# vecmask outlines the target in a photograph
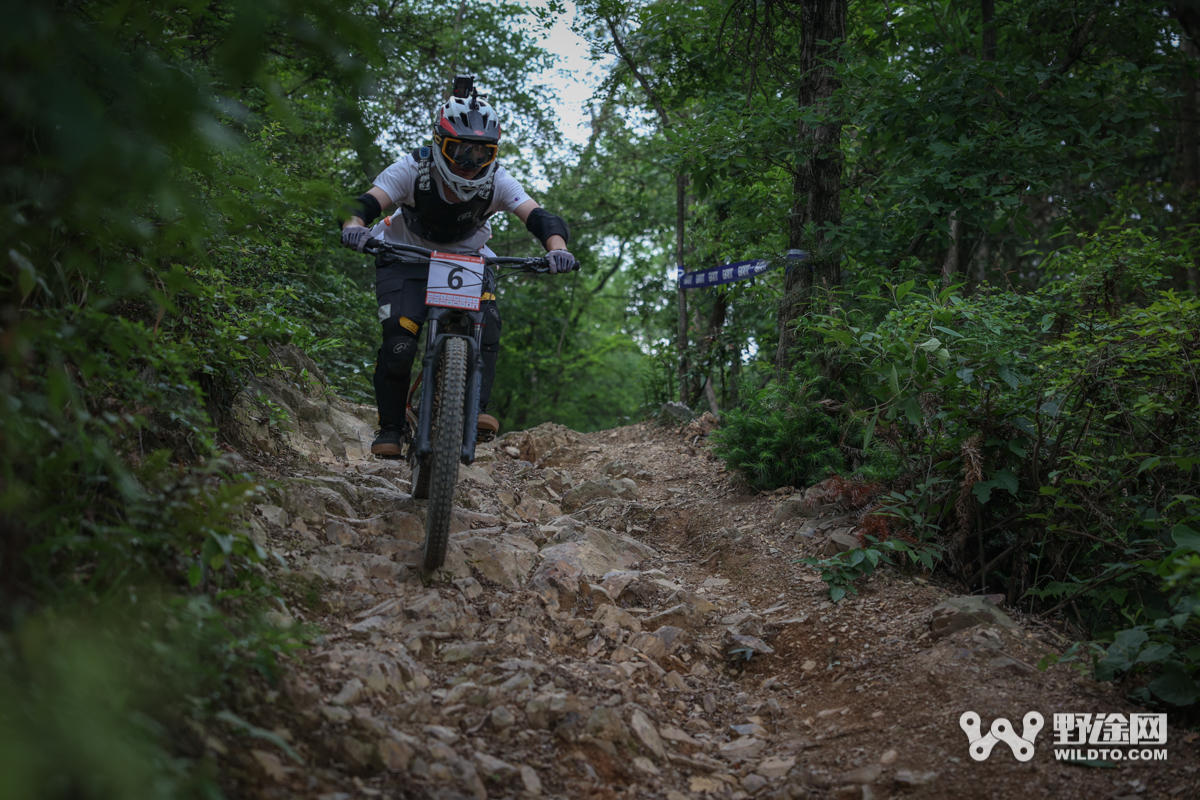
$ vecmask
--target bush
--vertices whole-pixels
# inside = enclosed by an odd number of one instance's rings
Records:
[[[891,477],[895,459],[880,446],[868,451],[856,446],[862,437],[862,424],[845,416],[836,402],[820,397],[809,383],[794,375],[782,381],[772,383],[756,394],[747,406],[724,413],[720,429],[713,433],[714,450],[747,485],[759,489],[770,489],[782,486],[809,486],[836,471],[857,469],[869,475],[881,473]]]
[[[1195,677],[1198,668],[1195,555],[1200,548],[1200,499],[1195,496],[1200,460],[1200,421],[1195,412],[1200,396],[1200,300],[1160,288],[1160,277],[1173,263],[1156,244],[1136,232],[1122,232],[1057,252],[1046,269],[1069,277],[1035,294],[984,291],[970,297],[933,285],[919,292],[912,281],[889,288],[892,309],[878,322],[850,309],[838,309],[811,327],[840,349],[839,365],[849,380],[870,389],[873,403],[854,411],[869,418],[864,439],[883,437],[899,450],[911,474],[927,475],[918,516],[943,554],[941,566],[974,592],[1002,591],[1032,609],[1050,613],[1068,609],[1084,635],[1108,640],[1141,624],[1153,630],[1163,648],[1129,668],[1111,656],[1105,675],[1135,677],[1149,666],[1175,678],[1147,684],[1162,701],[1177,703],[1191,695],[1180,688],[1179,676]],[[898,514],[918,515],[914,505],[895,494]]]

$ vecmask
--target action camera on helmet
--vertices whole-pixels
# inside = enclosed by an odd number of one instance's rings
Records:
[[[465,99],[471,96],[474,90],[473,83],[473,76],[469,75],[460,75],[455,77],[452,96]]]

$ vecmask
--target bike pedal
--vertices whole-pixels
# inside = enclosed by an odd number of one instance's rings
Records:
[[[477,429],[477,443],[487,443],[493,441],[496,437],[495,432],[488,429],[479,428],[481,429]]]
[[[391,454],[387,455],[379,454],[375,454],[375,458],[381,460],[396,461],[405,460],[405,456],[401,454]]]

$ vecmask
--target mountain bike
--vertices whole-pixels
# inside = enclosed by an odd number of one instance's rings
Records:
[[[522,273],[544,274],[550,270],[547,258],[511,258],[466,254],[443,253],[419,247],[369,239],[361,252],[371,255],[402,254],[415,255],[428,264],[426,338],[422,368],[409,390],[407,407],[410,435],[407,457],[412,471],[412,497],[428,500],[423,566],[427,572],[440,568],[445,560],[459,464],[471,464],[475,457],[479,403],[483,363],[481,346],[484,318],[480,300],[488,278],[488,266],[510,272],[495,275],[496,279]]]

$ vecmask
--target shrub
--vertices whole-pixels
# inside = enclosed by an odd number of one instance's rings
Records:
[[[944,554],[941,565],[972,591],[1001,591],[1043,613],[1069,609],[1082,634],[1110,640],[1131,626],[1148,625],[1175,656],[1143,660],[1130,675],[1157,663],[1174,678],[1148,684],[1167,703],[1189,697],[1178,679],[1198,672],[1195,553],[1200,552],[1200,500],[1195,495],[1200,463],[1200,420],[1194,411],[1200,398],[1200,300],[1160,288],[1160,274],[1173,264],[1156,243],[1129,231],[1058,251],[1048,268],[1069,278],[1034,294],[982,291],[971,297],[932,284],[920,292],[913,281],[889,288],[892,310],[875,323],[852,309],[838,309],[812,326],[840,349],[840,364],[850,380],[870,389],[872,403],[855,411],[868,417],[863,446],[879,435],[896,445],[912,474],[928,475],[923,491],[893,494],[895,514],[920,522]],[[1109,668],[1123,665],[1109,656]]]
[[[723,415],[721,427],[714,433],[715,451],[746,484],[754,488],[767,489],[783,486],[807,486],[826,478],[831,472],[858,468],[871,475],[881,470],[888,475],[894,460],[880,446],[870,452],[856,446],[861,439],[861,424],[843,414],[835,402],[820,397],[809,383],[794,375],[785,380],[772,383],[756,394],[745,407],[728,411]]]

